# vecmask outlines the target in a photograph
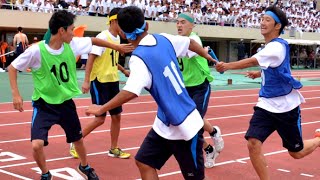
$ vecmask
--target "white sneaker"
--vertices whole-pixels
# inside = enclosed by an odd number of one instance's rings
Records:
[[[209,153],[206,152],[205,158],[205,162],[204,164],[206,168],[210,168],[214,167],[216,158],[220,155],[219,154],[213,146],[213,152]]]
[[[214,142],[214,146],[217,152],[219,153],[223,150],[224,146],[224,141],[221,135],[221,131],[219,127],[217,126],[213,126],[214,130],[215,128],[217,132],[216,133],[213,137],[212,135],[211,138],[212,138]]]
[[[4,69],[0,68],[0,72],[6,72]]]

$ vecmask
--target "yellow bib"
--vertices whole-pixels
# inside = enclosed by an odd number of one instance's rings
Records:
[[[98,81],[103,83],[108,82],[114,82],[119,81],[118,69],[117,65],[118,65],[119,56],[119,52],[115,50],[108,48],[106,48],[102,55],[95,58],[90,76],[90,81],[92,81],[96,79],[96,77]],[[115,41],[110,37],[110,33],[107,30],[106,34],[107,38],[106,40],[109,42],[116,44],[120,44],[120,40]]]

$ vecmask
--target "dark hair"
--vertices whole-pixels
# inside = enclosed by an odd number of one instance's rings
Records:
[[[289,24],[288,19],[285,13],[279,8],[273,5],[271,6],[270,6],[264,11],[267,11],[265,12],[270,11],[277,15],[277,16],[280,20],[281,24],[281,29],[280,27],[279,35],[280,35],[286,25],[287,26]]]
[[[75,21],[76,16],[70,12],[69,12],[65,10],[61,10],[63,11],[58,11],[54,13],[50,19],[49,24],[49,28],[51,32],[52,36],[53,35],[57,34],[59,28],[64,27],[62,28],[67,29],[67,27],[73,24],[74,24],[74,19]]]
[[[124,32],[129,33],[133,32],[136,28],[141,28],[143,25],[145,20],[144,19],[144,15],[141,9],[135,6],[129,6],[120,10],[118,14],[118,23],[120,27]]]
[[[109,16],[110,17],[114,15],[117,15],[122,8],[117,7],[119,8],[114,8],[110,11]]]
[[[17,28],[18,32],[20,32],[24,29],[21,27],[19,27]]]

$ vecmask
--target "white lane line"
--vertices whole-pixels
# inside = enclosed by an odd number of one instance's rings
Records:
[[[221,96],[217,97],[213,96],[209,98],[211,99],[216,99],[233,98],[239,98],[244,97],[257,96],[258,98],[258,94],[256,93],[252,94],[237,95],[233,96]],[[126,105],[131,105],[142,104],[146,104],[155,103],[155,101],[151,100],[153,101],[144,101],[134,102],[123,104]],[[11,113],[16,113],[19,111],[13,110],[11,111],[0,111],[0,114]],[[299,91],[302,93],[307,93],[316,92],[320,91],[320,90],[307,90],[305,91]],[[78,106],[75,108],[79,109],[86,108],[89,106]],[[34,111],[31,109],[27,109],[22,112],[27,112]],[[320,98],[320,97],[315,97],[311,98],[304,98],[307,99],[316,99]],[[253,104],[256,103],[255,101]]]
[[[221,117],[211,118],[207,118],[207,120],[216,120],[227,119],[239,117],[252,116],[252,114],[242,114],[244,115],[230,116]],[[142,126],[135,126],[122,128],[119,130],[129,130],[133,129],[148,128],[153,126],[151,125],[144,125]],[[25,139],[10,140],[4,141],[0,141],[0,144],[6,143],[19,142],[24,141],[28,141],[31,139],[27,138],[23,138]],[[320,121],[312,121],[308,122],[302,123],[302,125],[311,124],[319,123]],[[94,131],[91,133],[99,133],[108,132],[111,130],[109,129],[105,130]],[[300,110],[311,110],[320,108],[320,106],[318,107],[303,108]],[[62,134],[64,135],[59,135],[47,136],[50,138],[64,137],[66,135]],[[239,134],[237,133],[243,134],[243,132],[237,132],[232,134]],[[30,123],[29,121],[28,123]]]
[[[33,180],[31,179],[26,177],[13,173],[0,169],[0,172],[14,177],[24,180]]]
[[[307,174],[303,173],[299,174],[302,176],[310,177],[314,177],[314,175]]]
[[[218,108],[222,107],[237,106],[247,105],[256,104],[256,102],[252,102],[254,103],[244,103],[232,104],[222,105],[208,106],[208,108]],[[144,111],[140,112],[136,112],[126,113],[122,113],[123,116],[130,115],[135,115],[144,114],[155,113],[158,111]],[[22,122],[20,123],[16,123],[0,124],[0,127],[5,126],[9,126],[20,125],[29,124],[32,122]],[[240,117],[249,116],[249,114],[243,114],[245,115],[230,116],[215,118],[208,118],[208,120],[219,119],[223,119],[231,117]],[[78,118],[81,119],[89,119],[95,117],[93,116],[82,116]],[[316,109],[320,107],[310,107],[308,108],[302,108],[302,110]],[[320,97],[315,97],[311,98],[305,98],[306,100],[319,99],[320,99]],[[18,111],[11,111],[12,113],[16,113]],[[0,114],[2,113],[6,113],[4,112],[0,112]],[[28,111],[33,111],[31,110],[25,110]],[[109,114],[106,116],[110,116]],[[250,115],[252,115],[251,113]],[[8,114],[8,111],[7,112]]]
[[[288,173],[291,172],[291,171],[283,169],[276,169],[279,171]]]

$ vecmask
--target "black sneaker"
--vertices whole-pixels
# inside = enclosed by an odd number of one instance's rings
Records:
[[[93,168],[92,169],[89,165],[85,168],[81,168],[83,167],[80,165],[78,167],[78,171],[80,172],[82,176],[86,177],[86,179],[91,180],[99,180],[99,178],[95,172]]]
[[[52,180],[53,178],[50,172],[50,170],[48,173],[44,174],[41,175],[41,180]]]

